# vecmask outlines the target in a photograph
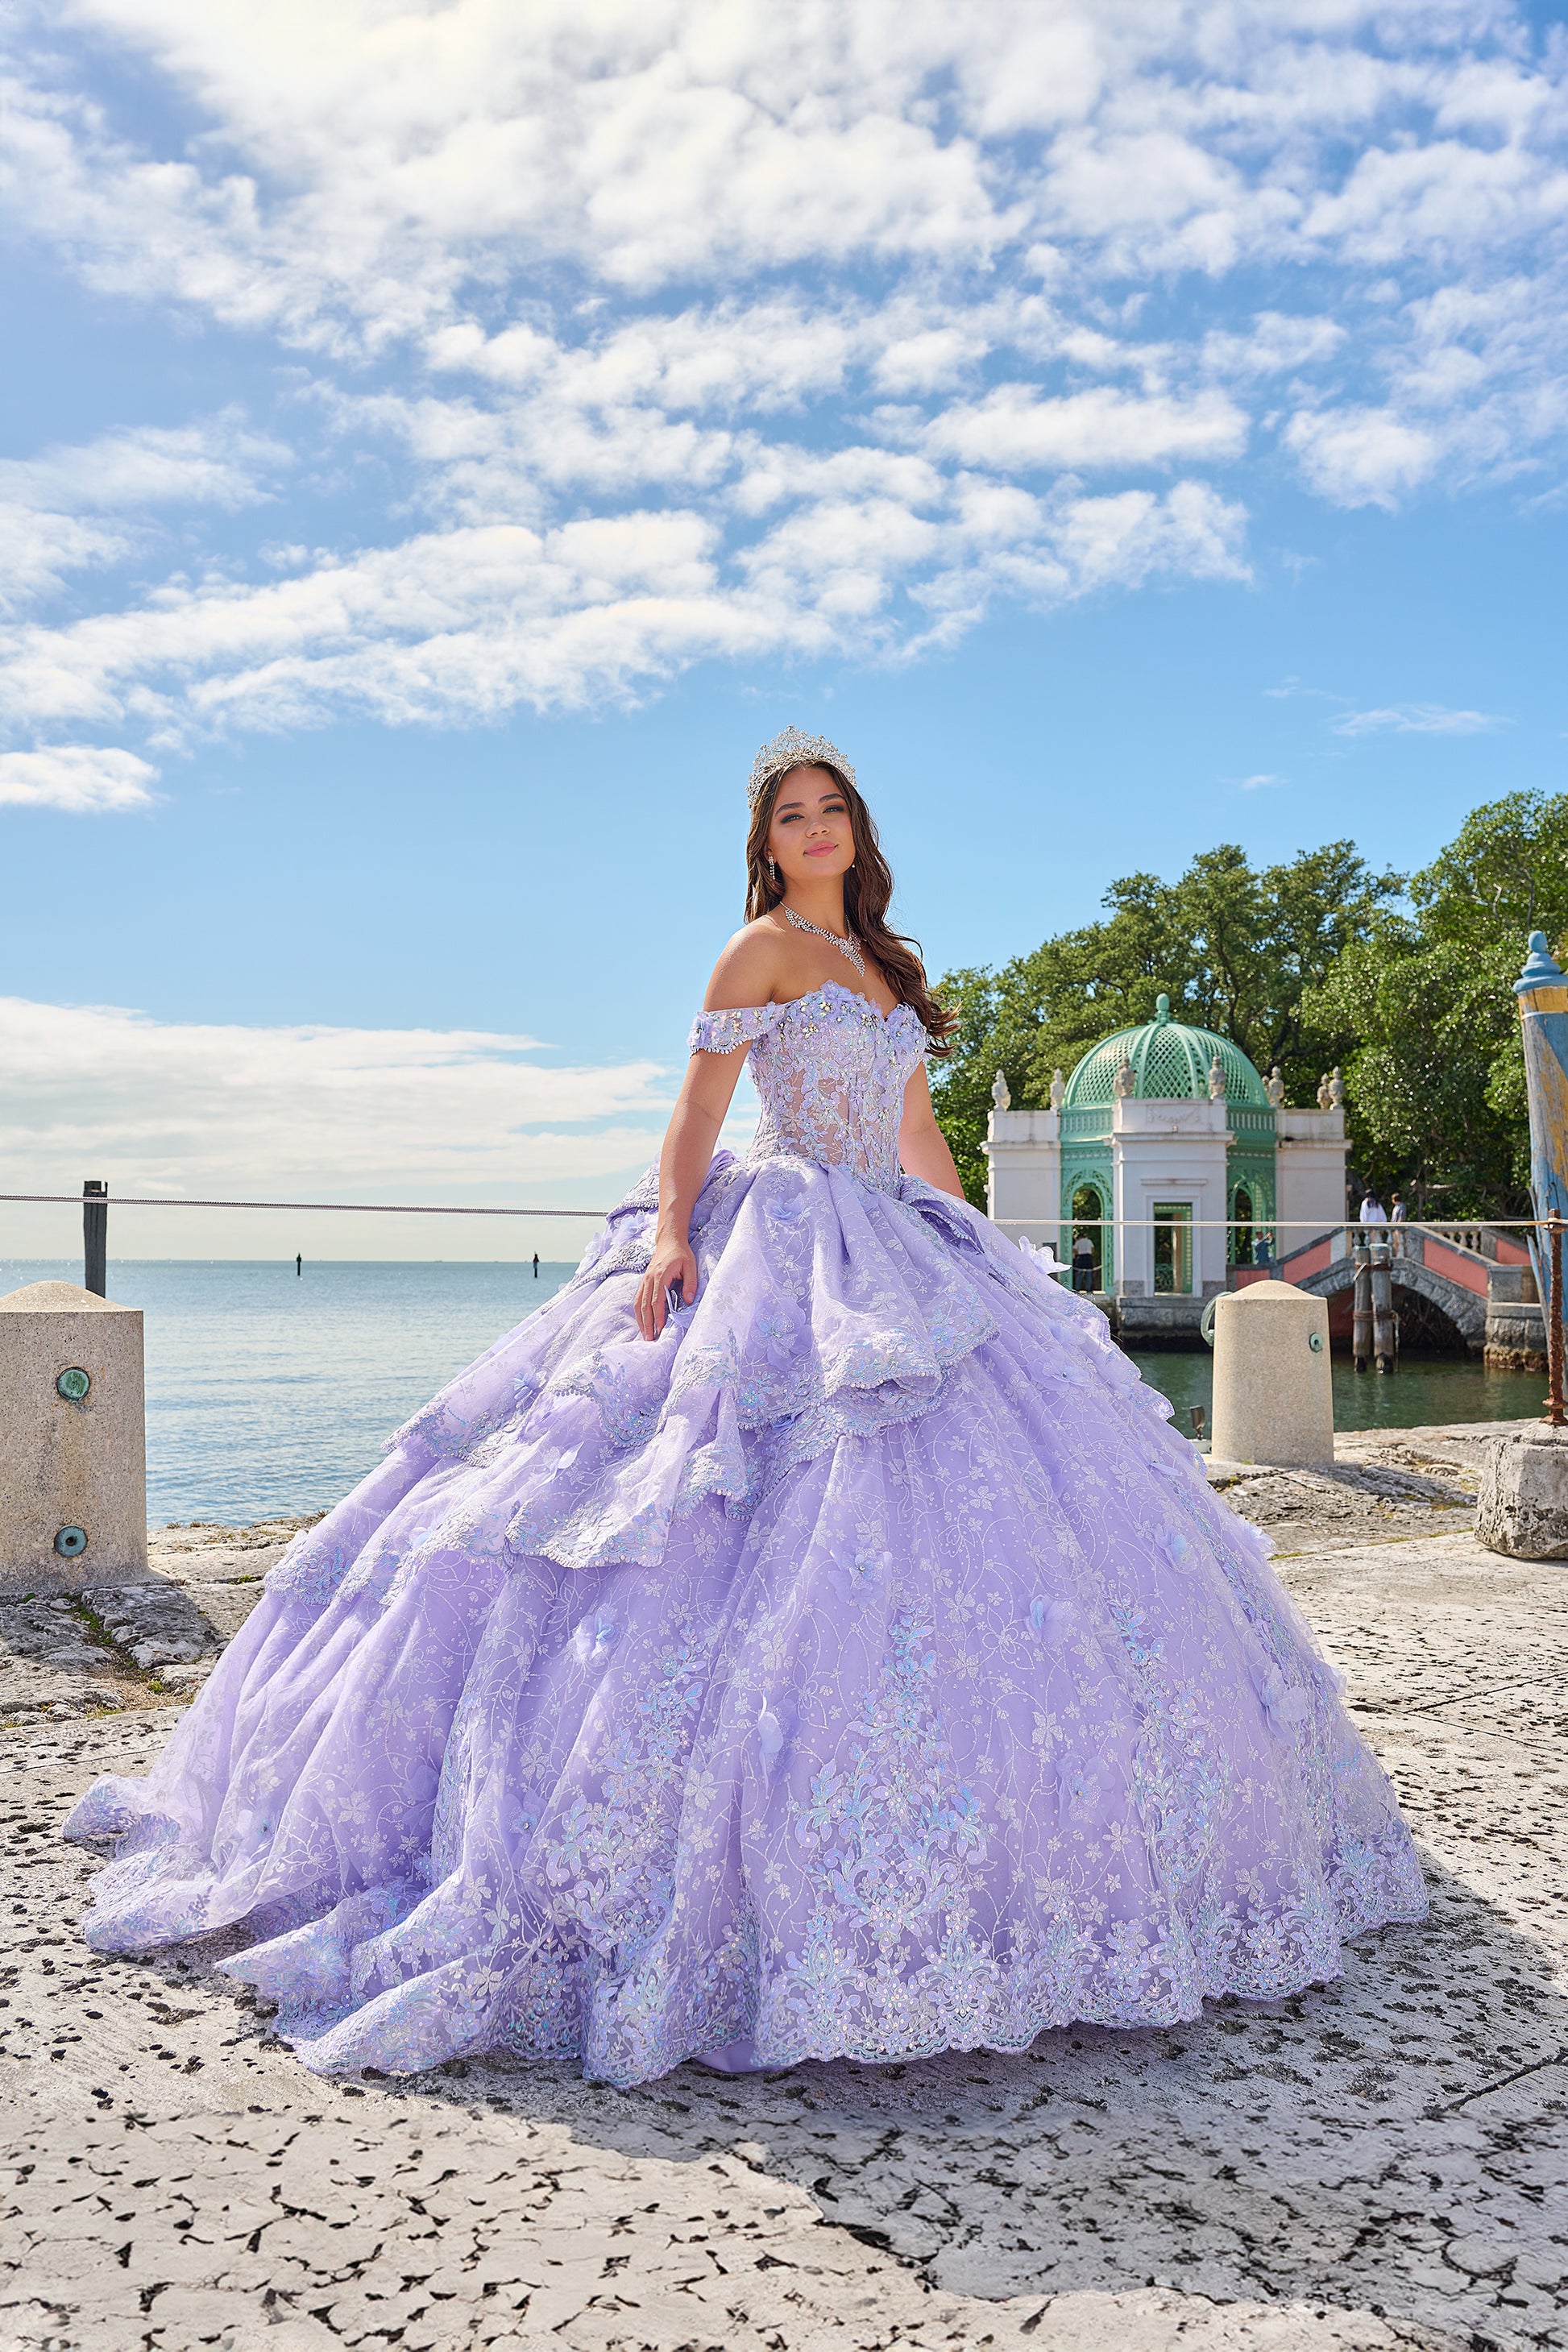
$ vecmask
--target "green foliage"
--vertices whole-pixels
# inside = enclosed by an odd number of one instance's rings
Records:
[[[1107,1034],[1151,1018],[1161,989],[1177,1017],[1231,1036],[1262,1071],[1279,1066],[1291,1103],[1312,1103],[1320,1074],[1338,1063],[1345,1071],[1354,1171],[1436,1215],[1520,1214],[1527,1208],[1528,1137],[1522,1061],[1512,991],[1532,921],[1558,943],[1568,930],[1568,796],[1519,793],[1478,808],[1436,860],[1411,878],[1373,871],[1346,840],[1258,871],[1235,844],[1201,854],[1174,883],[1140,873],[1111,884],[1100,920],[1049,940],[996,971],[974,968],[946,976],[940,990],[961,1012],[955,1054],[932,1074],[936,1105],[971,1200],[984,1202],[984,1139],[994,1070],[1003,1068],[1016,1108],[1046,1104],[1054,1068],[1066,1072]]]
[[[1568,928],[1568,795],[1536,793],[1516,793],[1474,810],[1451,845],[1411,880],[1409,896],[1418,910],[1424,936],[1485,950],[1503,949],[1518,969],[1528,930],[1538,927],[1556,944]]]
[[[1358,1044],[1345,1063],[1352,1151],[1358,1171],[1385,1189],[1398,1186],[1421,1211],[1439,1215],[1528,1214],[1528,1115],[1519,1025],[1512,990],[1532,926],[1560,943],[1568,926],[1568,796],[1519,793],[1477,808],[1454,841],[1409,884],[1413,919],[1381,922],[1313,993],[1310,1016],[1352,1030]]]
[[[986,1164],[981,1150],[993,1101],[991,1088],[998,1055],[1004,1050],[1000,1033],[1005,995],[1003,982],[984,969],[967,968],[946,973],[940,983],[940,996],[959,1016],[950,1058],[931,1064],[933,1097],[941,1123],[968,1198],[977,1206],[984,1206]]]
[[[940,990],[961,1012],[954,1055],[933,1074],[936,1105],[970,1199],[984,1203],[986,1167],[981,1150],[995,1069],[1004,1070],[1016,1107],[1047,1104],[1053,1070],[1068,1072],[1104,1034],[1152,1018],[1158,992],[1167,992],[1174,1016],[1230,1035],[1265,1072],[1279,1063],[1293,1100],[1312,1100],[1321,1071],[1343,1058],[1356,1042],[1351,1033],[1304,1017],[1304,991],[1325,977],[1351,943],[1369,936],[1380,911],[1404,887],[1398,875],[1373,873],[1350,842],[1340,842],[1258,872],[1237,845],[1202,854],[1173,885],[1143,873],[1114,882],[1105,896],[1106,919],[1058,936],[995,972],[975,968],[944,976]]]
[[[1527,1208],[1528,1138],[1512,982],[1522,960],[1522,944],[1428,939],[1415,921],[1388,921],[1369,940],[1353,946],[1312,996],[1310,1011],[1320,1021],[1342,1023],[1359,1041],[1345,1063],[1352,1165],[1385,1197],[1398,1188],[1416,1216],[1518,1215]],[[1494,1079],[1510,1075],[1510,1061],[1518,1064],[1518,1100],[1495,1088]]]

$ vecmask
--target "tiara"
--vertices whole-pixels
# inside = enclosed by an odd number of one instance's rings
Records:
[[[855,770],[840,751],[825,737],[806,734],[790,725],[760,750],[753,762],[748,786],[749,803],[754,812],[763,792],[778,777],[797,766],[818,764],[831,767],[853,787],[856,783]]]

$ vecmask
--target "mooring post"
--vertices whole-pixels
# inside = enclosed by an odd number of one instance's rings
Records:
[[[1213,1301],[1215,1341],[1212,1438],[1213,1459],[1293,1467],[1332,1468],[1334,1459],[1332,1392],[1327,1302],[1291,1285],[1268,1277],[1237,1292],[1218,1294]]]
[[[1563,1237],[1568,1198],[1568,976],[1553,958],[1543,933],[1531,932],[1524,971],[1514,987],[1521,1018],[1531,1138],[1531,1189],[1536,1221],[1529,1237],[1545,1327],[1549,1392],[1542,1422],[1533,1428],[1493,1440],[1485,1450],[1478,1504],[1477,1534],[1484,1546],[1508,1556],[1531,1559],[1568,1560],[1568,1443],[1563,1395]]]
[[[85,1180],[83,1190],[84,1288],[100,1297],[106,1297],[108,1184],[103,1180]]]
[[[1564,1410],[1563,1385],[1563,1335],[1561,1297],[1563,1221],[1562,1214],[1554,1213],[1548,1221],[1551,1279],[1547,1315],[1549,1391],[1545,1421],[1552,1429],[1563,1429],[1568,1417]]]
[[[1568,1207],[1568,978],[1552,956],[1543,933],[1531,931],[1524,970],[1513,987],[1521,1016],[1530,1128],[1531,1202],[1537,1222],[1530,1234],[1531,1252],[1548,1337],[1561,1325],[1550,1247],[1553,1219],[1561,1220]]]
[[[142,1314],[68,1283],[49,1281],[29,1286],[0,1298],[0,1414],[7,1437],[0,1454],[0,1592],[8,1597],[68,1593],[144,1579],[147,1573]]]
[[[1391,1252],[1387,1244],[1374,1242],[1371,1247],[1369,1277],[1373,1321],[1373,1349],[1378,1374],[1390,1373],[1394,1368],[1394,1329],[1392,1296]]]
[[[1353,1296],[1352,1351],[1354,1369],[1358,1373],[1364,1372],[1372,1352],[1373,1334],[1373,1301],[1370,1252],[1364,1244],[1358,1244],[1353,1252],[1354,1280]]]

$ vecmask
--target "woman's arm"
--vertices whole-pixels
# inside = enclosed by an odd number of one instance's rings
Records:
[[[659,1204],[653,1255],[637,1290],[635,1312],[643,1338],[657,1339],[667,1318],[667,1294],[677,1286],[688,1305],[697,1297],[697,1264],[688,1238],[691,1213],[703,1182],[749,1047],[743,1045],[727,1054],[694,1053],[662,1146],[659,1165]]]
[[[900,1159],[904,1171],[962,1201],[964,1195],[947,1141],[936,1121],[923,1062],[912,1074],[905,1089],[900,1136]]]
[[[727,1054],[694,1053],[666,1135],[659,1160],[659,1202],[653,1255],[636,1295],[635,1314],[641,1335],[651,1341],[660,1334],[667,1318],[668,1291],[678,1286],[687,1305],[696,1298],[699,1275],[689,1240],[689,1221],[749,1048],[743,1045]],[[705,1011],[747,1008],[773,1002],[776,951],[772,933],[759,937],[762,926],[751,926],[730,943],[716,967],[704,999]]]

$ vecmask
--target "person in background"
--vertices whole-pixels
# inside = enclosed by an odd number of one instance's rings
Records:
[[[540,1258],[536,1250],[532,1256],[532,1271],[533,1278],[537,1279],[539,1275]]]
[[[1089,1234],[1080,1232],[1074,1240],[1072,1250],[1073,1288],[1082,1292],[1092,1292],[1094,1286],[1094,1243]]]
[[[1403,1227],[1407,1222],[1407,1212],[1400,1192],[1394,1192],[1391,1197],[1389,1222],[1394,1228]],[[1396,1231],[1391,1237],[1394,1255],[1403,1255],[1403,1234]]]
[[[1388,1222],[1386,1213],[1375,1191],[1369,1188],[1363,1196],[1360,1209],[1360,1223],[1363,1227],[1385,1225]]]

